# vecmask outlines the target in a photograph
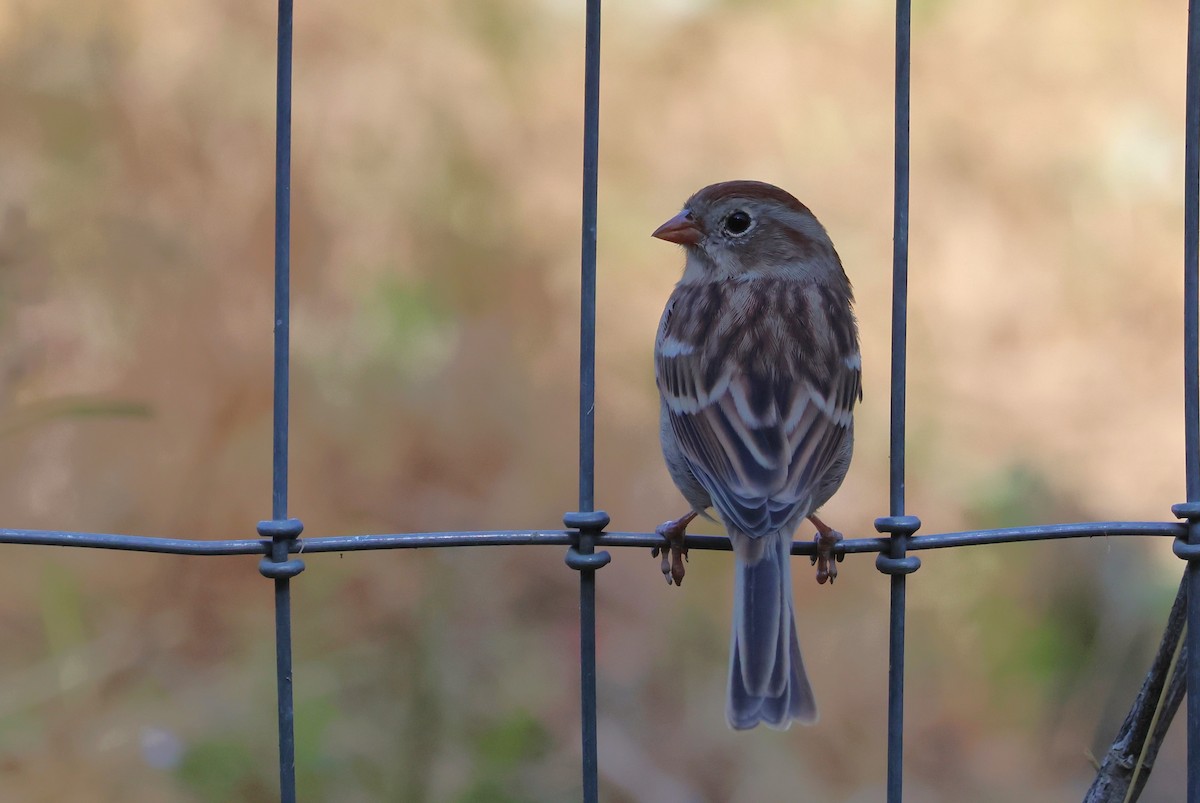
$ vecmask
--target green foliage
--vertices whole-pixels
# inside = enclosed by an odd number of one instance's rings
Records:
[[[317,800],[326,798],[325,790],[333,772],[325,745],[325,739],[328,728],[337,718],[338,711],[335,699],[330,694],[316,697],[302,697],[295,702],[295,749],[298,787],[304,789],[307,797]]]
[[[489,725],[472,739],[473,777],[469,786],[457,799],[458,803],[522,803],[534,799],[521,790],[521,771],[544,756],[551,745],[551,738],[543,724],[527,711],[515,711],[508,717]]]
[[[205,803],[219,803],[245,799],[240,792],[250,786],[260,769],[247,745],[236,739],[214,739],[197,743],[188,749],[176,773],[178,780]]]
[[[45,567],[39,590],[39,605],[48,648],[51,654],[58,655],[81,645],[86,639],[85,600],[77,578],[67,567],[51,564]]]
[[[116,418],[147,419],[153,415],[150,405],[134,401],[83,396],[65,397],[27,404],[9,409],[0,414],[0,438],[7,437],[19,432],[48,424],[53,421],[95,418]]]
[[[1000,709],[1008,708],[1020,698],[1037,708],[1037,701],[1058,690],[1067,679],[1075,675],[1094,643],[1099,625],[1095,596],[1086,585],[1069,583],[1049,589],[1048,598],[1031,603],[1026,595],[1020,595],[1024,601],[1016,601],[1009,595],[990,597],[982,601],[977,612],[978,627],[988,635],[982,642],[989,677],[989,685],[996,690],[995,701]],[[1018,705],[1017,710],[1025,714],[1033,714],[1033,709]]]
[[[1036,718],[1042,700],[1060,691],[1080,669],[1095,641],[1101,600],[1094,585],[1091,562],[1072,567],[1071,573],[1058,571],[1056,565],[1075,545],[1024,544],[1000,548],[1001,562],[992,574],[995,592],[978,596],[975,615],[980,631],[988,635],[981,642],[990,683],[997,691],[993,698],[998,709]],[[981,529],[1020,526],[1035,522],[1059,521],[1078,517],[1073,500],[1057,491],[1041,469],[1025,463],[1014,463],[989,474],[973,495],[967,510],[969,525]],[[1055,550],[1058,557],[1051,561],[1037,562],[1035,551]]]
[[[1042,471],[1030,464],[1016,463],[998,470],[989,476],[973,495],[973,500],[968,506],[966,512],[973,527],[987,529],[1020,526],[1031,522],[1051,520],[1067,503],[1054,489]]]
[[[474,746],[476,758],[481,769],[488,772],[503,773],[514,769],[526,762],[539,759],[550,747],[550,738],[542,723],[527,711],[515,711],[507,718],[495,723],[477,736]]]
[[[399,351],[405,350],[421,339],[434,334],[451,322],[451,315],[432,284],[424,281],[403,281],[392,276],[388,276],[380,281],[376,296],[376,307],[387,328],[389,346]]]

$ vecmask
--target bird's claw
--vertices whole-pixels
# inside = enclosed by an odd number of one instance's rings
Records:
[[[666,522],[656,528],[655,532],[664,539],[665,544],[652,548],[652,557],[661,557],[661,570],[668,584],[681,585],[685,575],[684,563],[687,561],[688,549],[685,542],[686,527],[694,516],[693,514],[680,519]]]
[[[816,546],[816,553],[812,556],[811,561],[817,567],[816,574],[817,583],[822,584],[828,581],[831,585],[838,575],[837,564],[842,559],[841,555],[834,556],[833,549],[843,538],[840,532],[826,528],[818,531],[813,540]]]

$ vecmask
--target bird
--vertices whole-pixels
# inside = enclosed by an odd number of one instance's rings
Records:
[[[815,724],[818,711],[800,652],[792,594],[790,560],[793,533],[807,518],[816,528],[816,580],[831,583],[838,576],[834,548],[843,537],[815,515],[839,488],[847,473],[853,449],[853,410],[861,398],[861,359],[851,285],[827,231],[806,206],[785,190],[764,182],[741,180],[711,184],[691,195],[680,212],[653,231],[653,237],[685,247],[684,270],[663,311],[654,347],[655,376],[660,395],[660,440],[668,472],[691,510],[657,528],[665,543],[653,551],[669,584],[681,584],[685,571],[687,525],[714,508],[727,531],[735,557],[735,579],[726,716],[731,727],[741,731],[762,724],[785,731],[793,721]]]

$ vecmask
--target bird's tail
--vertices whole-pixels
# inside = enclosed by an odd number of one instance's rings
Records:
[[[749,729],[761,722],[775,729],[787,729],[793,719],[809,725],[817,720],[817,712],[814,697],[804,669],[795,628],[790,573],[790,538],[783,532],[767,536],[761,550],[746,550],[760,553],[755,560],[738,552],[736,559],[736,577],[727,707],[727,720],[734,729]]]

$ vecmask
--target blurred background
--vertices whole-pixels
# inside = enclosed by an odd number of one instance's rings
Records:
[[[457,529],[556,528],[575,501],[583,6],[567,0],[305,0],[296,9],[294,131],[292,512],[310,535]],[[0,0],[0,519],[4,526],[244,539],[269,515],[275,4],[234,0]],[[926,532],[1089,519],[1166,519],[1183,496],[1181,317],[1184,7],[1172,2],[917,0],[914,12],[908,504]],[[870,535],[886,508],[892,175],[893,5],[882,0],[648,0],[608,4],[604,21],[598,289],[597,500],[620,530],[647,530],[684,510],[659,458],[651,347],[658,315],[683,263],[679,250],[647,236],[698,187],[717,180],[754,177],[788,187],[826,223],[857,290],[866,376],[854,465],[824,518],[852,537]],[[569,801],[578,799],[576,579],[559,549],[526,548],[313,555],[294,586],[298,771],[302,799],[316,801]],[[276,793],[272,595],[253,558],[192,558],[5,546],[0,566],[0,780],[5,801],[271,801]],[[906,789],[908,801],[1061,801],[1081,798],[1147,667],[1182,569],[1165,541],[1109,539],[926,552],[909,593]],[[684,588],[668,588],[646,550],[621,550],[598,576],[601,796],[608,801],[880,801],[884,784],[887,584],[868,557],[848,558],[835,587],[818,587],[799,562],[794,583],[801,639],[823,715],[818,727],[733,734],[723,719],[731,576],[729,554],[693,554]],[[1181,728],[1174,729],[1143,800],[1181,800],[1184,776]]]

